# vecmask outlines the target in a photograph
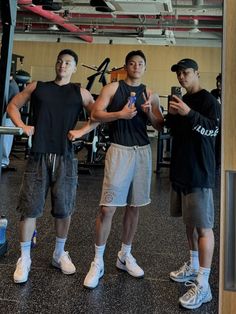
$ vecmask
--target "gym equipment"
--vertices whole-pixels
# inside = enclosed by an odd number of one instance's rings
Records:
[[[110,145],[109,138],[106,131],[106,125],[104,124],[100,124],[96,129],[92,131],[84,137],[80,139],[73,141],[74,150],[77,154],[78,153],[83,149],[87,149],[87,155],[84,161],[79,160],[78,164],[79,170],[79,171],[83,170],[80,168],[87,168],[91,174],[91,170],[90,168],[94,166],[102,166],[104,165],[103,160],[105,156],[105,154]]]
[[[14,127],[6,127],[0,126],[0,137],[3,133],[4,134],[21,135],[23,132],[22,128]],[[5,242],[0,244],[0,256],[4,256],[2,255],[6,254],[8,248],[8,244],[7,239]],[[1,169],[0,171],[0,180],[1,178]]]
[[[73,142],[74,149],[76,153],[80,152],[83,148],[87,149],[87,155],[84,161],[79,160],[78,165],[79,171],[83,168],[88,168],[90,173],[90,168],[93,166],[102,166],[104,165],[103,161],[105,154],[107,150],[110,145],[109,138],[107,131],[107,128],[105,124],[100,124],[96,129],[92,131],[85,137],[81,139],[77,140]],[[86,88],[86,89],[90,91],[94,83],[96,78],[99,78],[98,82],[105,86],[107,82],[105,74],[113,72],[108,70],[107,69],[111,59],[107,58],[97,67],[83,64],[81,65],[92,70],[97,72],[87,78],[88,82]],[[84,120],[87,120],[87,114],[84,109]],[[94,95],[95,98],[98,95]]]
[[[8,127],[0,126],[0,134],[5,134],[18,135],[22,135],[23,133],[23,129],[18,127]]]
[[[1,216],[0,219],[0,256],[4,255],[7,252],[8,242],[6,238],[6,231],[8,222],[5,216]]]
[[[155,172],[156,174],[160,173],[160,171],[161,167],[168,168],[170,167],[170,162],[171,142],[171,135],[169,129],[165,128],[164,126],[163,130],[158,132],[157,143],[157,151],[156,168]],[[170,100],[171,96],[167,96],[158,96],[161,98],[165,98],[167,101],[167,108],[168,108],[168,104]],[[161,107],[164,117],[166,113],[167,114],[168,109],[167,109],[165,110],[161,105]]]

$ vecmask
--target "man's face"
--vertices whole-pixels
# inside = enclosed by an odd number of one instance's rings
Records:
[[[146,66],[145,62],[143,58],[137,55],[138,56],[133,56],[128,62],[125,66],[125,68],[127,71],[128,78],[129,77],[133,79],[138,79],[142,77],[146,68]]]
[[[74,58],[70,55],[66,54],[58,57],[55,67],[57,76],[61,78],[70,78],[72,74],[76,72],[76,64]]]
[[[177,78],[181,86],[186,89],[190,88],[195,86],[199,79],[199,72],[191,68],[186,68],[188,69],[181,68],[183,69],[180,69],[176,72],[177,76]]]

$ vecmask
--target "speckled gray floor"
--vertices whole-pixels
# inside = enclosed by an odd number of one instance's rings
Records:
[[[53,221],[50,215],[50,203],[48,199],[44,216],[37,221],[38,234],[36,247],[32,251],[32,268],[28,282],[21,285],[14,284],[12,278],[19,252],[18,231],[17,227],[19,218],[15,211],[18,193],[25,161],[22,155],[18,154],[18,158],[12,156],[11,165],[17,167],[17,172],[9,172],[2,175],[0,186],[0,212],[7,215],[9,222],[7,234],[9,245],[9,249],[5,257],[0,257],[0,314],[31,313],[121,313],[160,314],[191,313],[179,307],[178,298],[186,291],[186,287],[182,284],[171,282],[168,277],[169,272],[177,268],[188,259],[188,252],[184,229],[181,218],[170,218],[168,210],[169,185],[168,174],[168,169],[162,168],[159,175],[153,174],[152,185],[152,203],[141,210],[138,231],[135,238],[132,252],[145,271],[145,279],[135,279],[124,273],[117,270],[115,266],[117,252],[121,244],[122,209],[117,210],[114,220],[105,255],[105,273],[98,287],[91,291],[83,288],[83,280],[89,268],[94,252],[94,228],[103,175],[103,168],[95,168],[92,174],[84,173],[79,175],[77,210],[73,217],[66,248],[69,252],[77,268],[76,274],[68,277],[50,265],[55,240]],[[210,280],[213,296],[212,302],[204,305],[193,313],[218,313],[219,212],[219,188],[215,192],[216,214],[216,246]],[[153,138],[153,163],[155,171],[156,141]]]

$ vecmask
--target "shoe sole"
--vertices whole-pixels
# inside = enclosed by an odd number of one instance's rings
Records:
[[[210,302],[212,299],[212,295],[211,295],[205,300],[203,300],[200,304],[193,306],[195,305],[190,306],[192,305],[187,305],[183,304],[180,302],[179,302],[182,307],[188,309],[196,309],[198,308],[203,304]]]
[[[62,269],[59,263],[58,263],[54,260],[52,260],[52,266],[54,266],[56,268],[60,269],[63,274],[67,275],[71,275],[75,273],[76,272],[76,268],[73,272],[68,272],[64,270],[62,270]]]
[[[18,280],[14,279],[14,283],[20,284],[25,283],[28,281],[28,276],[27,279],[23,280]]]
[[[95,289],[98,285],[100,280],[104,275],[104,270],[103,270],[100,275],[98,281],[98,282],[96,286],[90,286],[83,284],[83,286],[87,289],[91,290]]]
[[[27,282],[28,280],[30,269],[27,276],[27,277],[23,279],[19,280],[18,280],[13,277],[14,283],[20,284],[23,283]]]
[[[126,272],[133,277],[136,278],[140,279],[144,277],[144,272],[142,275],[138,275],[138,276],[130,272],[125,265],[124,265],[118,260],[116,264],[116,268],[119,270],[124,271],[122,272]]]

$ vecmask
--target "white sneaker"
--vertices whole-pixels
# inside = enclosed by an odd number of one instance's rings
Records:
[[[116,265],[117,268],[124,271],[128,272],[131,276],[138,278],[142,278],[144,276],[144,272],[142,268],[138,265],[135,258],[130,254],[126,256],[121,256],[121,250],[118,254]]]
[[[16,265],[16,269],[14,273],[13,278],[15,283],[23,283],[27,281],[31,266],[31,259],[25,259],[19,258]]]
[[[190,265],[190,261],[186,262],[188,263],[184,263],[184,265],[180,267],[181,268],[175,271],[170,272],[170,275],[169,275],[172,280],[178,282],[186,282],[191,280],[195,280],[197,277],[197,275],[198,273],[192,269]]]
[[[104,266],[101,267],[101,266],[93,261],[91,264],[90,270],[89,271],[85,278],[84,283],[83,282],[84,287],[92,289],[96,288],[98,284],[100,279],[104,274]]]
[[[210,302],[212,300],[212,296],[211,291],[209,284],[207,290],[203,290],[203,287],[199,285],[200,284],[197,281],[193,282],[186,282],[185,285],[191,287],[183,296],[179,298],[179,301],[182,307],[189,309],[194,309],[198,308],[204,303]]]
[[[58,268],[61,269],[62,272],[67,275],[74,274],[76,271],[76,269],[74,265],[71,260],[70,255],[69,257],[69,252],[64,252],[58,260],[53,256],[52,263],[53,266]]]

